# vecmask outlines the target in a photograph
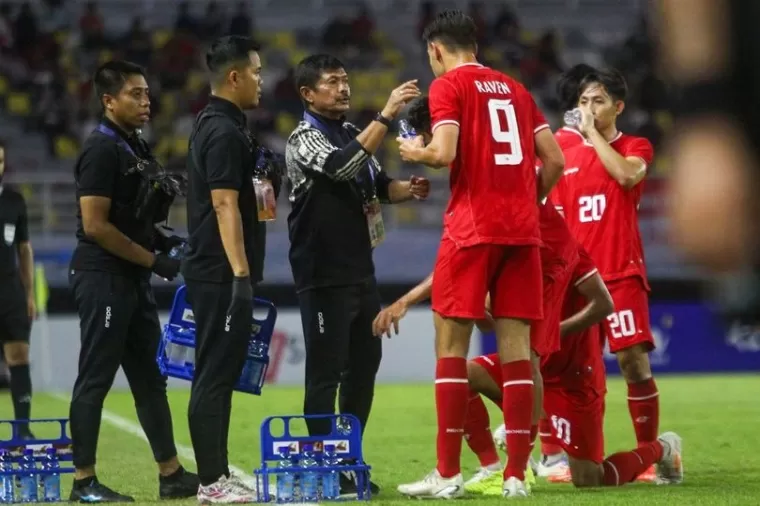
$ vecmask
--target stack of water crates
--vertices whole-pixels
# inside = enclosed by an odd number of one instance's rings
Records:
[[[61,462],[72,462],[72,443],[66,432],[67,419],[35,419],[26,421],[36,427],[43,423],[60,425],[60,436],[55,438],[28,440],[19,437],[18,426],[25,421],[0,420],[0,426],[10,430],[11,438],[7,440],[0,440],[0,503],[61,502],[61,474],[74,472],[73,466],[62,467]]]
[[[360,500],[370,500],[369,474],[370,466],[366,465],[363,458],[360,421],[353,415],[312,415],[304,416],[293,415],[268,417],[261,424],[261,467],[253,472],[257,477],[257,498],[259,502],[298,503],[315,503],[321,501]],[[331,432],[324,436],[293,436],[291,423],[296,420],[305,420],[312,418],[330,418]],[[340,472],[354,472],[357,488],[356,496],[340,497]],[[282,435],[274,436],[271,424],[276,421],[282,423],[284,428]],[[269,488],[273,483],[276,491],[273,498]]]
[[[186,298],[186,288],[183,284],[176,292],[168,322],[164,327],[157,355],[157,362],[162,375],[191,381],[194,374],[195,340],[195,325],[193,312]],[[265,319],[253,319],[247,358],[240,378],[235,386],[235,390],[257,395],[261,394],[269,362],[269,347],[274,330],[277,314],[275,306],[268,300],[255,297],[252,312],[256,307],[268,310]]]

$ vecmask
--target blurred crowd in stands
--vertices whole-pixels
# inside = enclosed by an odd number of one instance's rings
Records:
[[[210,40],[222,34],[252,35],[263,44],[265,95],[262,108],[248,113],[251,122],[265,143],[275,150],[282,150],[285,137],[298,121],[302,108],[292,80],[292,66],[307,53],[323,50],[334,53],[346,63],[352,82],[352,119],[362,126],[381,106],[388,92],[400,78],[419,77],[426,84],[431,78],[422,44],[413,51],[394,44],[394,34],[379,32],[370,4],[357,3],[354,15],[336,17],[313,33],[270,32],[257,24],[253,2],[209,2],[201,12],[193,12],[188,2],[165,3],[176,7],[174,26],[146,29],[142,17],[134,16],[126,33],[113,33],[105,27],[103,10],[95,0],[82,5],[81,13],[72,18],[64,0],[43,0],[38,4],[17,2],[0,4],[0,105],[6,114],[20,118],[27,133],[38,132],[46,138],[50,158],[65,159],[75,158],[79,143],[95,127],[100,111],[87,80],[99,63],[111,58],[126,58],[147,67],[152,96],[152,123],[143,133],[163,162],[176,169],[183,166],[188,136],[195,115],[205,104],[209,90],[203,70],[203,47]],[[480,58],[486,64],[507,72],[529,85],[556,128],[561,114],[553,97],[555,80],[563,69],[577,62],[563,59],[563,35],[548,27],[544,33],[528,32],[521,27],[519,12],[504,4],[496,16],[484,13],[484,2],[471,2],[469,9],[479,28]],[[629,80],[630,92],[622,129],[648,137],[657,148],[670,123],[666,110],[667,90],[657,76],[645,15],[640,18],[622,44],[602,49],[605,62],[622,70]],[[418,35],[437,10],[435,2],[422,2],[418,17]],[[386,163],[399,167],[391,149],[386,150]],[[488,2],[489,13],[501,2]]]

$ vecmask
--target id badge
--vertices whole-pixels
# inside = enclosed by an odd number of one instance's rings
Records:
[[[385,232],[380,201],[376,198],[374,198],[364,205],[364,211],[366,216],[372,249],[376,247],[384,241],[385,237]]]
[[[262,222],[269,221],[274,221],[276,218],[276,200],[274,190],[271,181],[268,179],[254,177],[253,181],[256,198],[257,207],[258,221]]]

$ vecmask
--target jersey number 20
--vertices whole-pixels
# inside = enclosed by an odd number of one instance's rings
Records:
[[[510,99],[490,99],[488,102],[489,116],[492,136],[493,140],[501,144],[509,144],[510,150],[510,154],[494,154],[495,165],[520,165],[524,159],[521,145],[517,118],[515,109]],[[501,119],[502,115],[506,117],[506,125],[504,126]]]

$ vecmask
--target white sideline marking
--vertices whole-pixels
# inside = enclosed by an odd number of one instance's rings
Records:
[[[126,418],[120,416],[105,409],[102,409],[102,419],[114,427],[139,438],[147,442],[147,437],[139,424]],[[191,461],[195,464],[194,452],[192,448],[175,442],[175,446],[178,454],[182,459]],[[229,465],[230,471],[241,477],[247,484],[255,487],[255,479],[250,474],[235,466]],[[65,402],[70,402],[70,397],[60,393],[47,393],[52,397]]]

